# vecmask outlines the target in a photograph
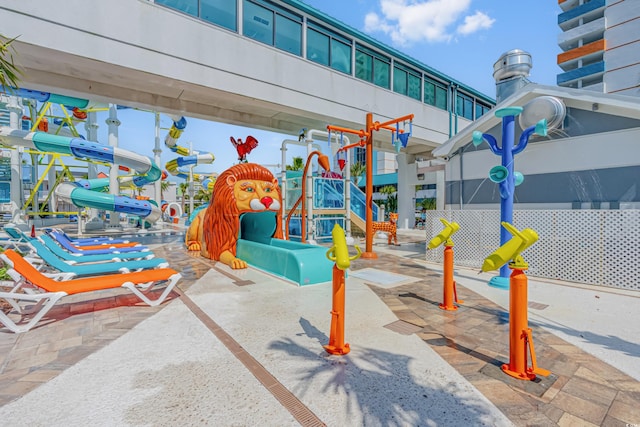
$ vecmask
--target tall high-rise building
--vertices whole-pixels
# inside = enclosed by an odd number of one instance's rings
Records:
[[[563,32],[558,38],[558,45],[564,51],[557,56],[557,63],[564,72],[557,75],[557,85],[564,87],[587,89],[602,92],[633,96],[640,96],[640,0],[557,0],[562,11],[558,16],[558,24]]]

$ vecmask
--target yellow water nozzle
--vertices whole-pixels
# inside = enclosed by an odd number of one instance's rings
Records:
[[[514,226],[507,222],[502,222],[502,226],[514,236],[485,259],[482,266],[482,272],[496,270],[500,268],[511,260],[516,258],[525,250],[536,242],[539,238],[535,230],[528,228],[518,231]]]
[[[352,257],[349,256],[345,233],[341,226],[336,223],[332,231],[333,245],[327,252],[326,255],[328,259],[335,262],[337,267],[341,270],[347,270],[350,266],[350,261],[359,258],[361,254],[361,249],[357,246],[355,246],[358,254]]]
[[[428,249],[434,249],[449,240],[452,235],[460,229],[460,225],[455,222],[449,222],[443,218],[439,218],[445,227],[440,233],[429,241],[428,245]]]

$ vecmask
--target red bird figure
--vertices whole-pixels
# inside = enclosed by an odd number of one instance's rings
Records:
[[[239,137],[237,141],[234,137],[229,137],[232,143],[236,149],[238,154],[238,160],[242,163],[247,162],[246,156],[254,149],[258,146],[258,140],[251,136],[248,136],[244,142]]]

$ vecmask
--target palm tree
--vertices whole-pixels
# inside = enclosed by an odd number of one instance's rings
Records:
[[[436,207],[436,199],[432,198],[426,198],[421,200],[418,204],[422,211],[430,210],[434,210]]]
[[[364,174],[366,173],[366,165],[362,163],[358,162],[356,162],[351,165],[350,170],[351,178],[353,182],[357,185],[359,185],[360,177]]]
[[[171,184],[167,181],[163,181],[165,180],[161,181],[160,192],[160,199],[162,200],[164,199],[163,194],[165,192],[169,189],[170,185]]]
[[[198,200],[204,203],[209,203],[212,195],[212,192],[207,190],[208,189],[200,188],[194,196],[194,200]]]
[[[291,171],[299,171],[304,169],[304,162],[302,157],[293,157],[292,161],[292,165],[286,165],[286,170]]]
[[[385,212],[389,213],[392,212],[396,212],[397,208],[397,197],[395,194],[397,190],[394,186],[390,185],[386,185],[379,190],[380,193],[386,195],[386,199],[384,203],[385,205]]]
[[[178,185],[178,187],[182,197],[181,198],[181,206],[182,212],[186,212],[185,209],[185,201],[188,196],[187,191],[188,193],[188,184],[187,182],[183,182]]]
[[[0,34],[0,85],[7,87],[18,87],[19,77],[23,72],[15,65],[13,53],[16,53],[12,45],[11,47],[12,42],[17,38],[9,39]]]

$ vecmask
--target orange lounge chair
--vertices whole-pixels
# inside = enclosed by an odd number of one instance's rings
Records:
[[[57,281],[44,275],[33,267],[29,262],[11,249],[7,249],[0,257],[5,263],[8,268],[7,273],[17,282],[10,292],[0,292],[0,297],[6,300],[23,318],[33,315],[26,323],[15,322],[7,316],[4,312],[0,311],[0,322],[13,332],[17,333],[26,332],[38,323],[47,312],[64,296],[94,291],[124,287],[130,290],[144,302],[151,306],[157,306],[163,302],[181,277],[177,271],[169,268],[164,268],[124,274],[115,274],[91,277],[73,280]],[[167,286],[159,297],[154,300],[149,299],[145,293],[151,290],[156,283],[168,282]],[[34,307],[23,307],[24,303],[35,303]]]

